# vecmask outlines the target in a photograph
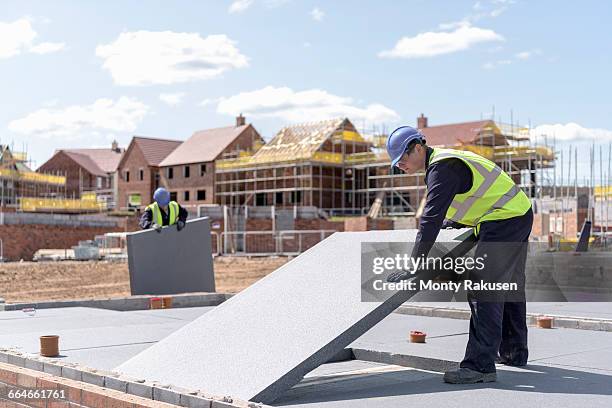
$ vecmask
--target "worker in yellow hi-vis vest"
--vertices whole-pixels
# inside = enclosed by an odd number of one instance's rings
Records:
[[[185,223],[189,213],[175,201],[171,201],[169,192],[165,188],[161,187],[154,192],[154,202],[147,207],[140,220],[140,228],[145,229],[154,228],[157,232],[161,232],[163,226],[168,226],[176,224],[178,232],[185,228]]]
[[[478,289],[466,289],[467,299],[471,309],[469,336],[465,356],[458,370],[445,372],[444,382],[464,384],[497,381],[495,363],[517,366],[526,365],[528,357],[525,292],[525,268],[528,240],[534,219],[529,198],[514,182],[511,177],[493,162],[472,152],[449,149],[432,148],[428,146],[422,133],[415,128],[404,126],[393,131],[387,141],[387,150],[394,166],[407,173],[413,174],[424,170],[427,190],[426,199],[412,258],[427,256],[442,227],[472,227],[477,238],[476,259],[480,256],[490,254],[482,271],[476,271],[473,275],[488,278],[500,277],[504,280],[516,283],[517,290],[513,292],[505,291],[489,300],[485,291]],[[410,278],[415,271],[397,271],[387,277],[388,282],[398,282]]]

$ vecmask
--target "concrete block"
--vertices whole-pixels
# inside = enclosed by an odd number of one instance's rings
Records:
[[[184,407],[193,408],[211,408],[211,400],[199,395],[181,394],[180,399],[179,405]]]
[[[604,331],[612,332],[612,321],[608,321],[610,320],[606,321],[602,321],[601,324],[601,330]]]
[[[579,321],[580,320],[575,318],[559,317],[554,317],[553,322],[553,327],[560,328],[567,328],[578,329]]]
[[[179,232],[175,226],[166,227],[159,233],[153,230],[148,230],[131,233],[127,235],[128,258],[131,294],[136,295],[149,294],[160,295],[190,292],[214,292],[215,288],[213,268],[210,226],[208,217],[187,221],[185,228]]]
[[[43,371],[52,375],[60,377],[62,376],[62,366],[54,363],[48,362],[44,362],[43,365]]]
[[[26,366],[25,365],[25,360],[26,360],[22,355],[14,353],[12,353],[8,355],[7,363],[17,366],[22,367]]]
[[[9,356],[10,355],[4,352],[0,352],[0,363],[8,363]]]
[[[229,398],[231,399],[225,400],[227,401],[213,400],[211,404],[211,408],[231,408],[236,406],[233,403],[233,399]]]
[[[62,377],[73,380],[78,381],[82,381],[82,372],[80,369],[73,366],[65,366],[63,367],[62,368]]]
[[[153,388],[153,399],[159,401],[176,405],[179,405],[180,401],[181,393],[171,388],[170,385],[162,386],[164,385],[155,385]]]
[[[39,360],[32,358],[26,358],[24,367],[30,369],[36,370],[39,371],[43,371],[43,362]]]
[[[394,242],[405,249],[415,238],[417,230],[336,233],[256,283],[119,366],[114,370],[142,378],[153,377],[160,381],[221,395],[232,395],[241,399],[269,403],[315,368],[331,359],[356,339],[416,294],[407,290],[392,293],[384,302],[362,302],[361,242]],[[465,230],[443,230],[437,241],[448,242],[464,234]]]
[[[122,377],[108,376],[110,377],[105,377],[104,380],[105,387],[111,389],[126,393],[127,391],[127,381],[121,378]]]
[[[82,381],[90,384],[102,387],[104,387],[104,376],[97,373],[96,370],[91,370],[87,369],[82,371]]]
[[[602,326],[601,324],[602,322],[598,320],[594,320],[580,319],[578,322],[578,327],[579,329],[588,330],[600,331]]]
[[[143,380],[138,380],[134,381],[127,381],[127,393],[134,395],[151,399],[153,399],[153,387],[151,383],[147,383]]]

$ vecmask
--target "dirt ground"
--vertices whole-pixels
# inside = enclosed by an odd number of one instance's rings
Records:
[[[57,300],[129,296],[129,279],[127,263],[109,262],[89,262],[63,261],[61,262],[30,262],[0,263],[0,296],[7,302],[26,302],[46,300]],[[238,292],[275,270],[288,261],[286,257],[249,258],[237,257],[217,257],[214,262],[216,286],[217,292]]]

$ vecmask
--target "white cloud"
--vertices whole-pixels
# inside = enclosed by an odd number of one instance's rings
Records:
[[[315,7],[310,13],[311,17],[316,21],[318,22],[322,22],[325,16],[325,14],[322,10],[317,7]]]
[[[381,104],[371,104],[364,107],[355,106],[354,102],[351,98],[334,95],[319,89],[314,89],[297,92],[287,87],[275,87],[269,86],[258,90],[247,92],[243,92],[220,101],[217,107],[217,112],[234,116],[241,113],[250,117],[277,118],[291,122],[299,122],[319,120],[344,116],[354,120],[365,120],[369,122],[391,122],[399,120],[399,115],[391,109]]]
[[[541,55],[542,51],[538,49],[534,49],[534,50],[523,51],[515,54],[515,58],[518,59],[522,60],[526,60],[532,57],[537,55]]]
[[[109,71],[115,82],[119,85],[169,84],[214,78],[231,69],[248,67],[248,58],[242,54],[233,41],[225,35],[213,35],[203,38],[197,33],[180,33],[169,31],[154,32],[148,31],[122,32],[115,41],[109,44],[99,45],[96,49],[96,55],[104,60],[103,67]]]
[[[529,51],[524,51],[514,54],[514,59],[504,59],[486,63],[481,66],[485,69],[493,69],[501,65],[509,65],[517,61],[525,61],[536,55],[540,55],[541,51],[537,49]]]
[[[475,27],[468,23],[462,23],[452,31],[432,32],[427,32],[419,34],[413,37],[404,37],[399,40],[393,49],[380,52],[378,57],[385,58],[422,58],[431,57],[466,50],[479,43],[498,41],[505,41],[503,37],[492,30]]]
[[[578,142],[582,141],[597,142],[607,142],[612,141],[612,130],[597,128],[586,128],[576,123],[571,122],[566,124],[546,124],[540,125],[531,130],[531,135],[541,137],[545,135],[548,137],[549,142],[551,142],[553,137],[558,141],[574,141]]]
[[[253,4],[253,0],[236,0],[231,3],[231,4],[228,9],[229,14],[240,13],[245,11]]]
[[[76,139],[89,132],[102,131],[133,132],[149,110],[148,106],[133,98],[123,96],[116,101],[106,98],[101,98],[89,105],[75,105],[62,108],[43,108],[29,114],[22,118],[11,121],[8,126],[9,130],[13,132],[44,137],[54,137],[59,136],[68,139]]]
[[[182,92],[177,92],[179,93],[162,93],[159,95],[159,99],[163,102],[169,105],[174,106],[175,106],[181,103],[183,98],[186,94]]]
[[[41,54],[46,54],[55,52],[60,51],[65,49],[65,43],[59,43],[45,42],[34,46],[30,48],[30,51],[34,53]]]
[[[38,44],[33,43],[37,36],[36,32],[32,27],[30,20],[26,18],[22,18],[13,22],[0,22],[0,59],[13,57],[23,53],[31,52],[40,54],[44,54],[58,51],[65,48],[64,43],[53,43],[45,42]]]

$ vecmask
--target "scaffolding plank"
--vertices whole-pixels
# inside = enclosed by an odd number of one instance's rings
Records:
[[[131,295],[154,294],[158,295],[175,294],[190,292],[215,292],[215,287],[212,254],[210,225],[209,218],[205,217],[187,221],[185,228],[179,232],[175,226],[165,227],[159,233],[153,230],[135,232],[127,235],[128,259]]]
[[[302,378],[307,373],[329,360],[394,310],[410,296],[402,291],[395,293],[383,303],[361,302],[361,242],[397,242],[410,244],[415,240],[416,230],[336,233],[214,309],[119,366],[116,370],[129,375],[200,390],[206,393],[231,396],[253,401],[270,403]],[[465,231],[442,230],[438,242],[448,242]]]

